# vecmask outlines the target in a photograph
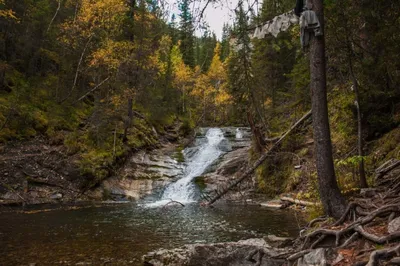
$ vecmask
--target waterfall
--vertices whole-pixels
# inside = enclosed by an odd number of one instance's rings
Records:
[[[149,207],[153,207],[162,206],[172,200],[184,203],[194,202],[195,186],[192,181],[196,177],[202,175],[207,168],[223,153],[218,146],[224,138],[222,130],[218,128],[210,128],[207,132],[204,140],[199,144],[198,149],[194,154],[189,155],[185,152],[187,162],[184,174],[182,178],[171,184],[166,188],[162,195],[161,200],[145,205]]]

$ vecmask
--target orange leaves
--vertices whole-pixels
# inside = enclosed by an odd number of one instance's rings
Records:
[[[173,83],[178,89],[183,90],[192,83],[193,79],[193,73],[190,67],[186,66],[183,60],[183,58],[179,48],[180,43],[179,43],[173,47],[171,53],[172,69],[173,67],[174,78]]]
[[[120,65],[129,58],[129,55],[133,49],[135,51],[135,47],[134,43],[126,41],[118,41],[108,40],[104,42],[103,46],[92,53],[91,58],[89,65],[93,67],[103,66],[111,70],[117,70]]]
[[[4,0],[0,0],[0,8],[3,8],[1,9],[0,10],[0,18],[11,19],[16,21],[19,19],[15,16],[15,12],[13,10],[9,9],[3,9],[4,4],[5,6],[5,2]]]
[[[82,0],[79,11],[76,17],[72,18],[61,25],[61,29],[64,33],[64,38],[60,40],[73,45],[75,41],[76,43],[78,38],[88,38],[94,34],[96,34],[98,38],[102,32],[109,36],[115,35],[119,33],[125,15],[128,11],[128,8],[123,0]]]

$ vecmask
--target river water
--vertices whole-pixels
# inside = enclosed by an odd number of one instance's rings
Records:
[[[0,213],[0,265],[28,265],[33,262],[39,265],[103,265],[141,265],[141,255],[159,248],[176,248],[185,244],[233,241],[272,234],[280,236],[298,236],[300,219],[291,211],[270,210],[253,205],[243,205],[221,204],[211,208],[200,207],[196,200],[196,188],[191,180],[200,175],[222,154],[228,151],[224,134],[220,129],[207,129],[203,137],[197,138],[195,146],[185,150],[186,169],[182,178],[168,186],[160,196],[154,196],[144,202],[94,206],[84,205],[78,208],[44,211],[45,206],[35,207],[27,213],[15,212]],[[185,203],[184,207],[177,205],[165,205],[171,199]],[[242,131],[232,135],[239,139],[243,138]]]
[[[298,226],[296,218],[291,212],[276,210],[272,211],[255,206],[231,205],[218,205],[213,208],[203,208],[195,204],[189,204],[184,207],[158,208],[145,208],[130,203],[110,206],[92,207],[73,210],[56,210],[29,214],[21,213],[0,213],[0,265],[27,265],[32,262],[41,265],[74,265],[78,263],[91,263],[96,266],[109,261],[113,265],[140,265],[140,257],[150,251],[160,248],[175,248],[185,244],[196,243],[234,241],[270,234],[282,236],[296,236],[298,232]]]

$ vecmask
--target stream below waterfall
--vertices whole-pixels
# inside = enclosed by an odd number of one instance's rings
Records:
[[[297,236],[299,229],[303,222],[293,211],[269,210],[255,205],[219,204],[212,208],[200,207],[198,203],[198,190],[194,184],[193,179],[209,170],[219,157],[232,149],[233,144],[229,142],[224,132],[217,128],[203,129],[203,131],[192,146],[184,150],[185,168],[181,177],[158,194],[135,203],[85,205],[74,208],[43,211],[54,206],[28,206],[28,212],[0,212],[0,265],[141,265],[141,257],[148,252],[161,248],[176,248],[185,244],[233,241],[273,234],[280,236]],[[240,141],[243,137],[243,132],[238,130],[229,137]],[[172,200],[182,202],[186,206],[163,206]]]

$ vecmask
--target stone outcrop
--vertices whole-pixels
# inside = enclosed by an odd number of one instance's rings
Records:
[[[126,164],[119,172],[117,176],[110,177],[102,182],[101,185],[87,194],[94,199],[122,199],[137,200],[151,194],[156,190],[164,187],[181,176],[183,172],[184,166],[171,157],[174,151],[175,146],[168,145],[161,149],[152,151],[141,151],[133,155]]]
[[[260,239],[253,239],[243,240],[236,242],[232,242],[209,244],[200,244],[186,245],[182,248],[169,250],[161,249],[143,256],[143,264],[149,266],[163,266],[167,265],[172,266],[218,266],[222,265],[241,266],[252,266],[256,265],[265,266],[276,266],[281,265],[286,261],[279,259],[270,258],[284,251],[283,249],[274,249],[262,238]]]

